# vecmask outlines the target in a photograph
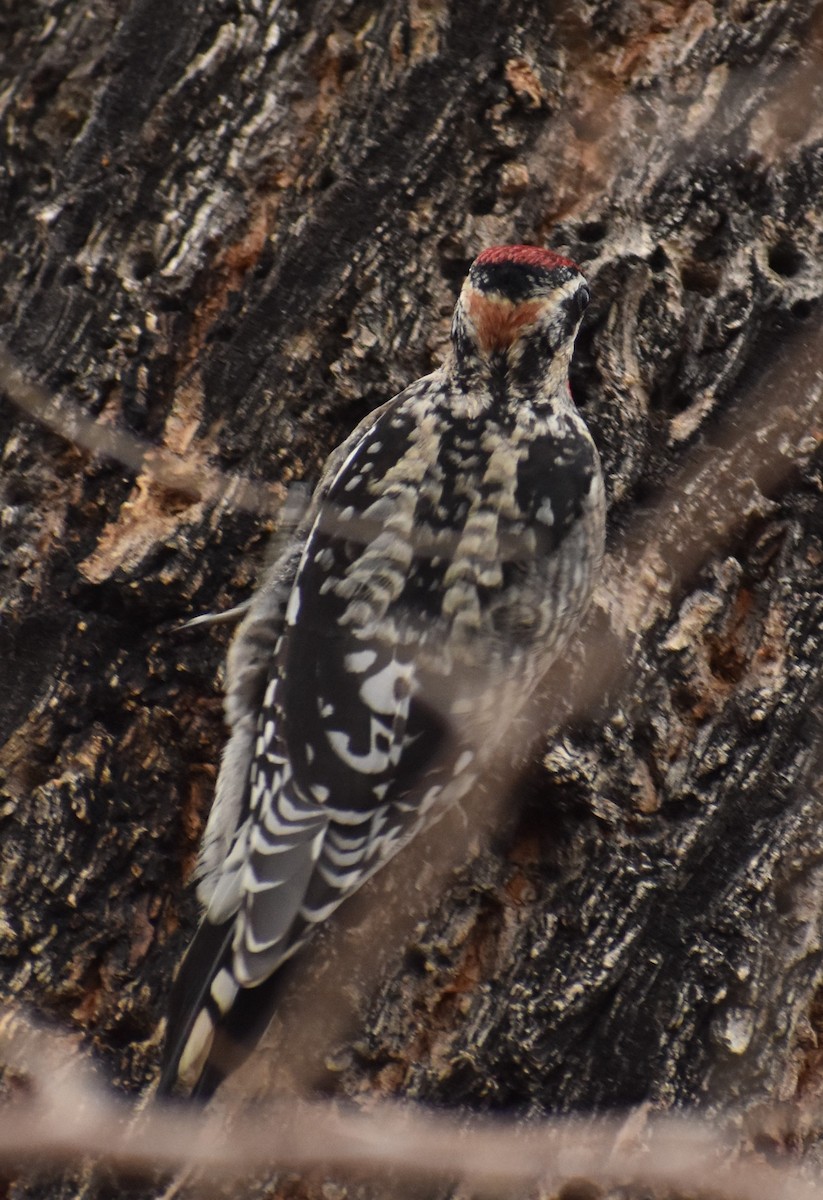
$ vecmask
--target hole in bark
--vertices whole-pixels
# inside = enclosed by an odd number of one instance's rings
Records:
[[[479,185],[470,203],[470,211],[475,215],[487,215],[493,211],[496,201],[496,184],[489,179],[484,179]]]
[[[798,889],[789,881],[775,883],[773,895],[774,897],[775,908],[779,916],[788,916],[796,909],[798,901]],[[799,881],[794,880],[795,884]]]
[[[581,240],[588,243],[594,243],[600,241],[606,236],[607,228],[606,224],[601,221],[592,221],[582,224],[578,231],[578,235]]]
[[[27,505],[34,497],[30,484],[24,478],[16,478],[11,476],[5,490],[5,499],[7,504],[13,507]]]
[[[420,977],[425,977],[428,971],[429,961],[429,957],[420,945],[412,945],[407,950],[404,956],[404,963],[406,967]]]
[[[158,310],[165,312],[179,312],[183,307],[182,297],[169,293],[159,297],[156,303]]]
[[[804,261],[802,256],[790,242],[783,239],[770,249],[768,256],[768,265],[776,273],[784,277],[793,277],[803,268]]]
[[[60,278],[60,282],[65,286],[73,286],[82,282],[83,275],[80,269],[74,264],[68,264],[61,273]]]
[[[97,337],[97,345],[103,350],[109,350],[118,342],[118,334],[116,330],[103,326]]]
[[[666,253],[662,247],[658,246],[651,255],[648,261],[650,269],[654,273],[659,273],[666,269],[670,261]]]
[[[689,392],[682,390],[675,390],[671,394],[662,396],[660,407],[669,414],[676,415],[685,412],[690,408],[694,400],[694,396]]]
[[[144,249],[138,252],[133,259],[132,268],[132,273],[135,279],[142,280],[151,274],[154,270],[156,265],[156,261],[152,252]]]
[[[686,290],[707,297],[715,294],[719,285],[719,273],[713,268],[704,263],[694,263],[684,266],[681,272],[681,280]]]
[[[206,340],[209,342],[226,342],[230,341],[234,333],[234,326],[231,322],[225,321],[217,324],[209,332]]]
[[[75,384],[77,377],[77,371],[69,367],[65,367],[54,374],[51,382],[54,389],[69,388]]]
[[[800,299],[793,304],[791,308],[792,315],[799,320],[805,320],[809,318],[814,310],[815,304],[812,300]]]

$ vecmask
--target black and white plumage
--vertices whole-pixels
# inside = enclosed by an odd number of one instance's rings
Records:
[[[247,611],[229,654],[226,709],[231,731],[197,868],[204,919],[178,973],[172,998],[160,1090],[180,1084],[205,1097],[248,1052],[270,1017],[277,970],[305,942],[307,935],[428,821],[471,790],[549,666],[568,641],[588,601],[603,556],[604,492],[597,451],[569,393],[568,370],[575,336],[589,293],[574,263],[537,247],[505,246],[488,249],[475,260],[455,308],[451,354],[443,365],[371,414],[331,456],[307,513]]]

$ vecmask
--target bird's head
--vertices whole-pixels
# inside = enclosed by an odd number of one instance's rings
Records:
[[[485,365],[498,374],[502,372],[525,384],[529,378],[546,375],[554,361],[555,369],[567,371],[577,329],[589,299],[588,286],[576,264],[550,250],[528,245],[501,245],[484,250],[473,262],[457,303],[453,328],[453,341],[457,364],[470,370],[472,363]]]

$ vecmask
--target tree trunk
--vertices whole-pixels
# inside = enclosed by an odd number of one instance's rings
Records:
[[[221,665],[230,629],[175,631],[188,616],[229,608],[249,595],[288,482],[316,478],[325,456],[365,413],[440,361],[457,288],[473,255],[496,241],[547,244],[580,261],[593,289],[574,364],[572,387],[602,453],[610,503],[610,555],[584,640],[552,679],[535,762],[498,784],[484,821],[468,806],[375,880],[308,954],[262,1053],[226,1094],[321,1083],[341,1095],[381,1094],[478,1109],[550,1114],[626,1105],[740,1107],[819,1094],[823,914],[820,725],[823,510],[820,440],[823,142],[823,6],[789,0],[537,3],[533,0],[272,0],[132,0],[120,5],[45,0],[3,9],[1,322],[14,359],[54,400],[9,382],[51,428],[4,400],[0,525],[0,767],[3,785],[2,997],[75,1032],[121,1089],[137,1091],[151,1082],[170,977],[197,919],[188,881],[222,744]]]

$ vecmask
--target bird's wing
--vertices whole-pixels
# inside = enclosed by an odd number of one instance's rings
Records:
[[[235,857],[242,870],[212,904],[213,919],[226,919],[234,902],[239,910],[234,950],[236,975],[247,987],[267,978],[313,923],[323,919],[400,845],[415,824],[421,783],[442,762],[448,758],[448,729],[442,713],[432,706],[418,647],[425,616],[420,614],[413,537],[420,480],[389,498],[392,528],[367,485],[372,465],[381,480],[394,437],[406,445],[409,430],[387,428],[397,409],[376,420],[337,465],[308,536],[287,605],[285,626],[259,720],[251,770],[250,813],[246,844]],[[303,847],[302,869],[284,882],[284,865],[294,853],[295,838]]]
[[[167,1090],[178,1075],[208,1092],[222,1073],[221,1058],[236,1066],[236,1045],[255,1036],[273,1001],[264,983],[302,942],[309,929],[385,861],[416,821],[415,788],[441,754],[446,737],[441,715],[428,705],[416,655],[422,620],[412,541],[419,482],[398,479],[398,489],[388,497],[357,490],[371,477],[383,479],[393,443],[407,444],[410,417],[400,429],[386,428],[401,398],[395,399],[334,455],[311,509],[313,525],[287,549],[264,595],[256,599],[230,654],[228,706],[234,729],[222,766],[216,804],[200,861],[208,867],[198,890],[207,912],[176,979],[167,1039],[162,1087]],[[267,663],[266,682],[261,692],[262,664]]]
[[[276,537],[276,557],[266,572],[262,584],[246,607],[246,614],[230,648],[227,661],[225,708],[231,735],[224,750],[214,798],[194,873],[198,883],[198,897],[204,908],[210,905],[226,861],[248,818],[249,777],[257,733],[258,714],[263,706],[265,690],[270,677],[276,647],[285,624],[286,610],[307,536],[316,523],[325,498],[341,467],[383,414],[400,400],[396,397],[368,415],[329,458],[313,495],[308,502],[303,484],[291,485]]]
[[[286,547],[267,574],[261,587],[254,597],[229,651],[225,703],[226,714],[231,733],[224,750],[213,803],[202,841],[195,873],[200,901],[205,907],[210,904],[224,870],[224,866],[247,813],[250,764],[253,760],[258,718],[271,668],[275,647],[284,627],[286,607],[302,549],[300,542],[295,537]]]

